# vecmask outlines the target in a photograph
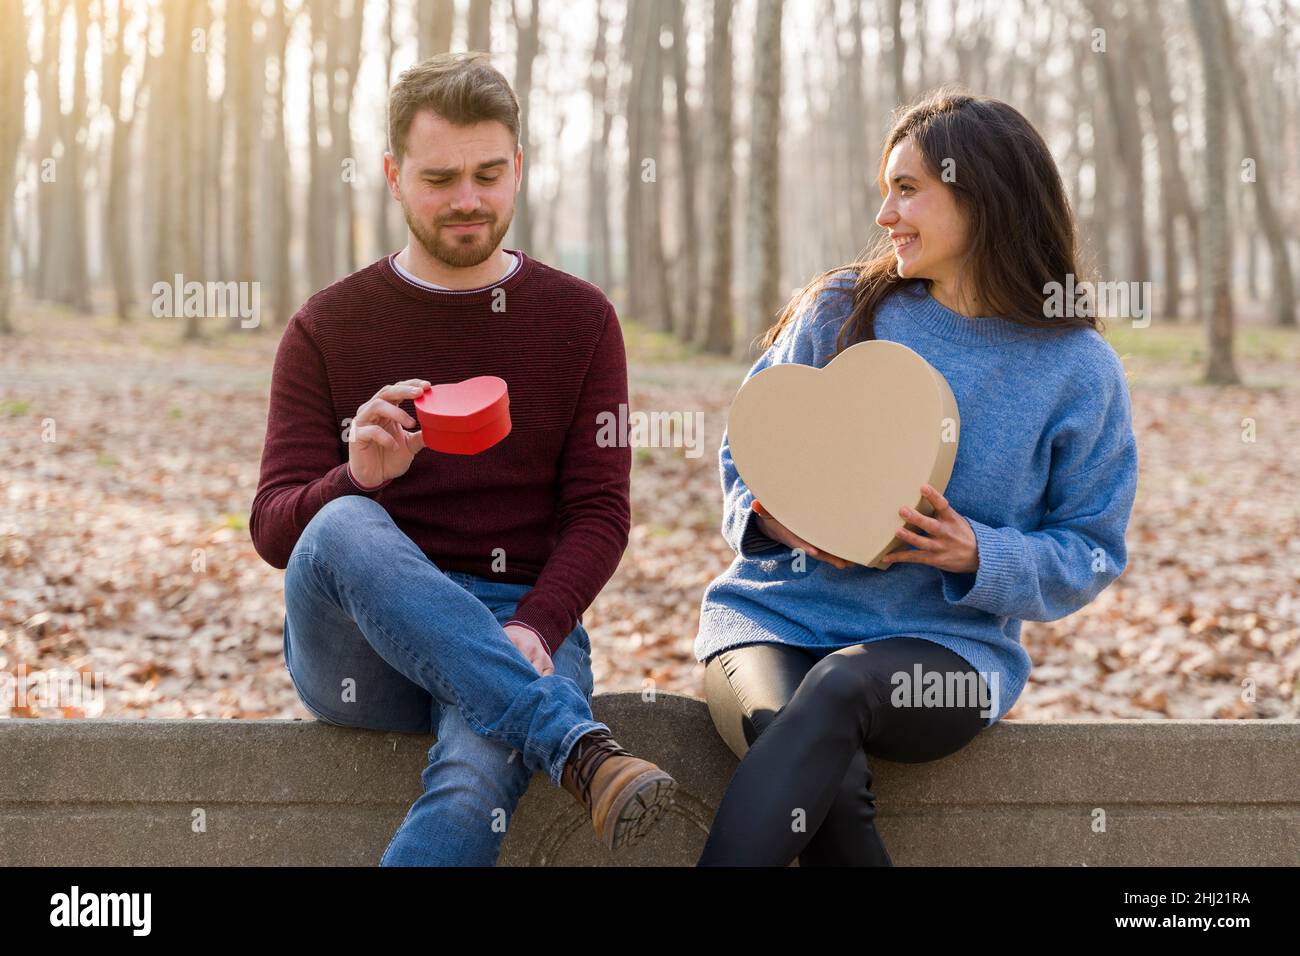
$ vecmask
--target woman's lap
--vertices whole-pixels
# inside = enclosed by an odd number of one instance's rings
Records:
[[[775,643],[751,644],[718,653],[707,661],[705,676],[706,699],[719,734],[738,757],[743,757],[752,743],[788,703],[811,672],[819,679],[827,669],[852,671],[847,694],[852,698],[854,685],[869,699],[871,719],[864,733],[863,746],[866,753],[896,762],[922,762],[940,758],[964,747],[986,723],[981,708],[983,680],[966,660],[941,645],[919,638],[900,636],[842,648],[830,653]],[[926,674],[938,673],[945,690],[937,704],[924,691]],[[919,664],[923,682],[913,694]]]

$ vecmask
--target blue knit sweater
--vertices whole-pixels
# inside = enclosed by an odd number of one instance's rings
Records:
[[[704,592],[695,651],[698,661],[739,645],[768,642],[829,650],[907,634],[951,649],[981,673],[995,700],[990,726],[1010,710],[1026,684],[1032,661],[1019,642],[1021,620],[1056,621],[1086,605],[1126,568],[1125,532],[1136,493],[1138,462],[1126,376],[1120,359],[1104,338],[1089,328],[1047,333],[994,317],[969,318],[942,306],[919,281],[901,287],[882,303],[875,320],[875,336],[911,347],[946,377],[957,401],[961,422],[957,457],[944,494],[952,508],[969,521],[978,542],[978,571],[960,574],[917,563],[898,563],[881,570],[852,565],[844,569],[801,555],[761,533],[750,506],[755,497],[737,473],[724,430],[719,456],[724,505],[721,531],[737,556]],[[834,355],[836,334],[851,308],[850,297],[828,288],[795,317],[745,377],[779,362],[824,367]],[[851,272],[836,273],[835,285],[849,287]],[[810,493],[815,493],[815,474],[809,473]]]

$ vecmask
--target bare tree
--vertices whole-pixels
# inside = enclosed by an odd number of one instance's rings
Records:
[[[1286,174],[1279,174],[1265,162],[1263,147],[1259,134],[1249,77],[1241,66],[1231,22],[1222,0],[1204,0],[1210,7],[1210,15],[1216,17],[1228,88],[1231,92],[1244,148],[1256,169],[1256,178],[1249,184],[1260,226],[1268,244],[1272,270],[1272,309],[1274,322],[1281,326],[1296,326],[1296,296],[1284,231],[1272,195],[1272,185],[1283,181]]]
[[[892,72],[894,101],[896,105],[906,103],[908,99],[905,75],[906,46],[902,31],[902,0],[889,0],[890,51],[889,64]]]
[[[1225,93],[1223,86],[1227,73],[1225,59],[1220,46],[1221,26],[1214,11],[1205,0],[1188,0],[1188,7],[1201,51],[1205,134],[1203,183],[1205,228],[1202,232],[1203,307],[1207,329],[1208,351],[1205,381],[1214,384],[1236,384],[1239,380],[1233,355],[1234,321],[1228,271],[1228,243],[1229,229],[1225,196]]]
[[[608,199],[608,153],[613,114],[607,101],[609,73],[608,53],[605,32],[607,27],[602,0],[596,0],[596,36],[589,82],[593,108],[593,134],[589,147],[588,242],[591,254],[588,276],[593,283],[608,291],[612,285],[611,261],[612,257],[612,243]]]
[[[13,202],[18,155],[23,136],[24,80],[27,70],[26,28],[22,0],[0,0],[0,15],[7,28],[0,32],[0,334],[10,334],[12,330],[10,315],[11,281],[11,249]]]
[[[727,355],[732,350],[734,314],[731,291],[733,265],[732,206],[733,176],[732,162],[733,146],[733,68],[731,34],[731,0],[712,0],[712,28],[707,57],[706,72],[709,95],[709,134],[706,140],[707,203],[706,227],[710,230],[708,237],[707,307],[704,321],[698,325],[702,337],[696,341],[705,351]]]
[[[417,0],[418,38],[418,57],[422,60],[436,54],[448,52],[450,48],[454,21],[454,0]],[[389,0],[391,17],[391,6],[397,0]]]
[[[1146,18],[1139,28],[1145,38],[1140,55],[1133,60],[1140,82],[1148,95],[1148,116],[1156,137],[1160,174],[1158,180],[1159,191],[1164,295],[1163,314],[1176,319],[1182,311],[1182,260],[1177,239],[1177,226],[1180,221],[1185,224],[1190,252],[1194,265],[1199,256],[1199,223],[1182,166],[1182,151],[1175,125],[1175,107],[1171,93],[1167,59],[1165,55],[1166,29],[1160,4],[1139,4],[1136,9]],[[1192,273],[1199,276],[1199,269],[1193,268]]]
[[[104,216],[104,247],[108,256],[118,318],[122,321],[130,320],[134,304],[133,285],[134,265],[127,213],[130,182],[130,140],[140,109],[141,94],[147,85],[152,61],[145,50],[143,71],[128,102],[124,102],[123,82],[127,77],[128,50],[126,40],[128,23],[133,23],[137,17],[129,15],[130,5],[122,0],[113,4],[115,29],[110,30],[105,10],[101,18],[101,34],[105,39],[106,55],[102,88],[104,105],[112,121],[112,138]],[[123,116],[122,105],[128,106],[128,112]]]
[[[511,0],[511,9],[517,37],[515,82],[514,87],[520,110],[519,143],[523,150],[525,169],[511,226],[515,245],[526,252],[535,253],[532,210],[529,200],[529,170],[533,162],[530,134],[533,67],[540,45],[539,9],[536,0],[521,0],[525,5],[525,13],[521,16],[518,6],[519,0]]]
[[[663,10],[656,0],[629,0],[624,42],[630,67],[626,92],[628,128],[628,183],[626,225],[628,294],[633,317],[657,330],[668,331],[674,327],[663,243],[660,203],[661,199],[659,172],[663,108],[663,55],[658,39],[663,23]]]
[[[1119,164],[1114,174],[1123,180],[1125,197],[1122,206],[1125,228],[1128,281],[1145,281],[1149,279],[1149,258],[1146,240],[1145,199],[1141,127],[1132,91],[1134,83],[1130,70],[1134,60],[1141,56],[1134,50],[1127,24],[1117,14],[1112,0],[1087,0],[1094,24],[1105,27],[1108,36],[1106,49],[1095,56],[1108,108],[1105,115],[1113,124],[1107,137]]]
[[[678,188],[681,243],[678,258],[683,264],[675,334],[682,342],[693,339],[698,305],[699,275],[699,242],[695,199],[696,165],[693,131],[687,97],[688,88],[687,35],[685,27],[685,0],[671,0],[671,17],[673,41],[673,69],[676,127],[679,157]]]
[[[286,144],[285,117],[286,57],[288,41],[298,12],[280,4],[271,16],[268,26],[268,44],[276,50],[275,88],[270,97],[276,116],[274,137],[269,147],[272,160],[268,164],[268,219],[273,308],[276,325],[284,325],[293,312],[295,299],[290,251],[292,235],[291,200],[289,190],[289,157]]]
[[[469,6],[467,12],[467,39],[468,49],[472,51],[484,51],[491,52],[492,48],[491,29],[491,0],[469,0]]]
[[[374,239],[376,247],[374,253],[376,257],[385,254],[397,240],[393,233],[394,229],[390,212],[393,201],[389,189],[386,178],[381,176],[375,196],[375,208]],[[386,90],[392,81],[392,77],[395,42],[393,14],[396,0],[385,0],[385,9],[383,39],[384,86]],[[385,122],[383,136],[385,143],[387,136],[387,127]]]
[[[753,64],[754,84],[750,157],[749,194],[746,229],[749,242],[748,305],[752,335],[760,334],[781,306],[780,222],[779,217],[780,189],[779,136],[781,121],[782,46],[781,41],[782,0],[757,0]],[[741,343],[741,355],[749,356],[750,343]]]
[[[223,105],[231,117],[233,161],[233,214],[232,231],[235,256],[234,269],[236,281],[250,281],[254,278],[256,192],[253,179],[255,122],[261,114],[253,108],[254,83],[253,40],[253,0],[226,0],[226,83]],[[260,95],[262,85],[255,87]]]

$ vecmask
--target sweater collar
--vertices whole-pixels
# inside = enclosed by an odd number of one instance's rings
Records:
[[[387,253],[374,263],[383,277],[391,286],[409,297],[428,303],[448,304],[457,303],[477,303],[490,301],[497,289],[512,290],[534,271],[536,261],[520,250],[505,249],[519,257],[519,262],[510,274],[492,285],[464,290],[442,290],[414,284],[401,276],[395,270]]]
[[[1017,324],[1001,316],[965,316],[944,306],[931,295],[925,282],[917,280],[899,289],[899,298],[914,323],[941,338],[961,345],[984,346],[1021,341],[1033,336],[1035,330]]]

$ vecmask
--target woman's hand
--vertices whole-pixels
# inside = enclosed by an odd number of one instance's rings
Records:
[[[926,484],[921,487],[921,493],[931,504],[934,510],[934,517],[928,517],[906,506],[899,509],[899,514],[907,521],[923,529],[927,534],[920,535],[901,527],[896,533],[897,537],[916,546],[910,550],[899,549],[880,558],[882,564],[905,562],[925,564],[952,572],[975,573],[979,567],[978,544],[973,529],[967,520],[950,507],[946,498],[930,485]]]
[[[753,500],[751,507],[756,514],[760,530],[768,537],[791,548],[803,550],[808,556],[828,562],[840,569],[848,567],[852,562],[816,548],[796,535],[765,511],[758,500]]]

